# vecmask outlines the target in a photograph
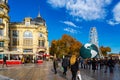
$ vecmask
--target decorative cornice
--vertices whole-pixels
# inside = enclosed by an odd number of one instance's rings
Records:
[[[8,5],[4,3],[0,3],[0,6],[7,9],[9,13],[9,5]]]

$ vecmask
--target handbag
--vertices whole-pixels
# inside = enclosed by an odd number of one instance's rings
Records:
[[[79,70],[77,73],[76,80],[82,80],[81,75]]]

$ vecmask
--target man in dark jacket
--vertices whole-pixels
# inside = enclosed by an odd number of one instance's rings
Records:
[[[53,67],[55,72],[53,73],[57,74],[57,70],[58,64],[57,58],[54,58],[53,63]]]
[[[6,65],[7,68],[7,61],[6,63],[7,58],[6,54],[3,58],[3,68],[5,63]]]
[[[96,69],[96,63],[97,63],[95,59],[96,58],[93,58],[92,63],[92,69],[94,73]]]
[[[106,73],[108,68],[108,59],[109,58],[105,57],[104,62],[105,69],[104,73]]]
[[[54,58],[53,62],[53,66],[55,73],[56,74],[57,74],[57,70],[58,64],[57,58]]]
[[[112,57],[108,60],[108,64],[110,72],[111,73],[113,73],[113,69],[115,64],[114,63],[114,59],[113,61]]]
[[[63,75],[66,75],[67,69],[67,68],[69,65],[69,61],[66,55],[65,57],[62,61],[62,66],[64,70],[63,73]]]

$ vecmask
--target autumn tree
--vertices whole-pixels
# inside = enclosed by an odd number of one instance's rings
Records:
[[[57,51],[57,42],[58,41],[54,40],[51,42],[50,53],[52,55],[54,55]]]
[[[51,44],[51,46],[50,53],[53,54],[57,54],[58,57],[62,57],[64,55],[70,55],[76,53],[78,53],[75,55],[79,55],[79,51],[82,45],[81,43],[72,37],[66,34],[64,34],[61,39],[57,40],[53,40]]]
[[[103,55],[103,56],[107,56],[107,52],[111,52],[111,48],[109,47],[105,47],[101,46],[100,49]]]

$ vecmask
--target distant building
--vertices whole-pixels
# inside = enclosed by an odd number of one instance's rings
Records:
[[[120,59],[120,54],[114,53],[108,55],[109,57],[113,57],[115,59]]]
[[[39,13],[37,17],[33,19],[29,17],[27,17],[21,22],[10,22],[10,19],[8,15],[9,10],[8,1],[9,0],[0,0],[0,53],[3,54],[1,53],[8,55],[9,58],[15,55],[19,57],[22,57],[22,55],[26,56],[30,56],[33,57],[42,55],[50,53],[49,52],[49,48],[48,43],[49,45],[48,38],[48,31],[47,29],[45,20],[40,16],[40,15]],[[2,55],[1,56],[2,58]]]

